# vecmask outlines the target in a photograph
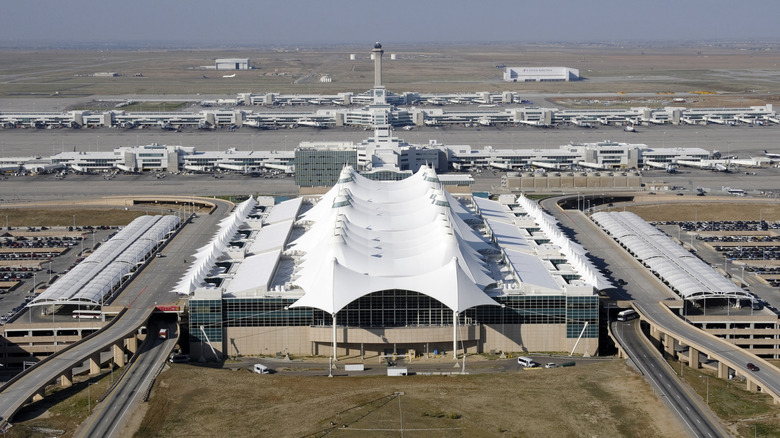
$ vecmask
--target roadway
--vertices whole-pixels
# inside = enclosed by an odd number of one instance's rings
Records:
[[[109,329],[99,332],[92,338],[86,340],[46,360],[31,368],[24,374],[4,387],[0,393],[0,416],[9,420],[45,382],[52,382],[66,371],[79,365],[92,354],[120,341],[146,323],[150,316],[155,304],[176,301],[178,297],[170,292],[178,281],[186,266],[183,262],[184,257],[191,257],[197,249],[207,244],[213,236],[219,221],[226,216],[232,207],[230,203],[218,200],[212,200],[217,207],[212,214],[200,214],[182,229],[176,237],[169,241],[162,251],[166,257],[154,258],[112,304],[118,304],[126,307],[126,311]]]
[[[698,397],[685,390],[683,385],[660,354],[640,330],[639,320],[624,322],[613,322],[610,329],[638,368],[655,389],[664,395],[662,399],[679,417],[693,436],[702,437],[726,437],[730,435],[721,428],[719,422],[710,410],[698,403]]]
[[[154,380],[176,343],[177,337],[175,332],[176,324],[172,322],[166,324],[161,322],[161,325],[150,325],[148,331],[152,335],[142,344],[133,361],[127,366],[115,385],[110,390],[101,403],[97,403],[91,415],[82,423],[81,428],[73,435],[80,437],[101,437],[106,438],[124,436],[123,429],[128,419],[139,403],[143,401]],[[162,328],[167,328],[171,336],[164,340],[154,336]]]
[[[666,298],[674,297],[673,293],[661,282],[605,233],[582,212],[575,210],[562,210],[557,204],[558,198],[550,198],[541,202],[542,206],[558,220],[562,228],[588,251],[597,266],[611,270],[613,279],[622,278],[627,284],[618,288],[612,295],[615,299],[630,300],[645,319],[686,344],[703,352],[707,351],[715,353],[729,366],[743,375],[755,378],[762,387],[775,394],[780,394],[780,370],[755,356],[726,341],[715,337],[690,325],[672,313],[662,302]],[[757,372],[749,371],[745,365],[749,362],[757,363],[761,369]]]

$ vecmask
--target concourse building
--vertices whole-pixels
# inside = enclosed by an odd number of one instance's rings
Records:
[[[207,360],[239,355],[318,355],[339,358],[434,355],[490,352],[570,352],[583,355],[597,354],[599,329],[598,290],[611,286],[589,262],[583,248],[567,239],[554,221],[529,199],[508,195],[494,201],[469,195],[457,198],[446,190],[433,167],[421,166],[413,175],[399,181],[376,181],[363,176],[350,166],[344,166],[336,182],[324,195],[279,202],[250,199],[235,208],[210,245],[201,249],[175,291],[190,296],[190,354]]]

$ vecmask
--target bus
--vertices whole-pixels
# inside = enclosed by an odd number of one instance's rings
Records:
[[[100,319],[102,316],[102,312],[99,310],[74,310],[72,313],[72,317],[75,319]]]
[[[635,310],[631,309],[627,309],[629,310],[624,310],[618,313],[617,317],[617,321],[628,321],[639,317],[638,313]]]

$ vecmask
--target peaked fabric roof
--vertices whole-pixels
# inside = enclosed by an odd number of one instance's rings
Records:
[[[400,181],[372,181],[360,175],[350,167],[344,167],[336,185],[324,195],[317,204],[303,215],[298,223],[310,226],[308,231],[290,245],[287,254],[301,256],[291,282],[305,291],[305,295],[290,307],[314,307],[330,313],[336,313],[353,301],[372,292],[390,289],[412,290],[429,296],[458,312],[480,305],[499,305],[483,291],[495,282],[478,251],[490,246],[462,218],[462,209],[453,210],[450,205],[458,202],[442,189],[435,171],[424,166],[415,175]]]

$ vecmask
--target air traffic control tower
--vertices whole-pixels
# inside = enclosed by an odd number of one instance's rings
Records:
[[[372,91],[374,104],[386,104],[386,95],[382,81],[382,58],[384,51],[381,44],[377,41],[372,52],[372,57],[375,63],[375,82]]]
[[[377,41],[372,52],[373,58],[375,62],[375,79],[374,88],[383,88],[382,83],[382,57],[384,52],[381,44]]]

